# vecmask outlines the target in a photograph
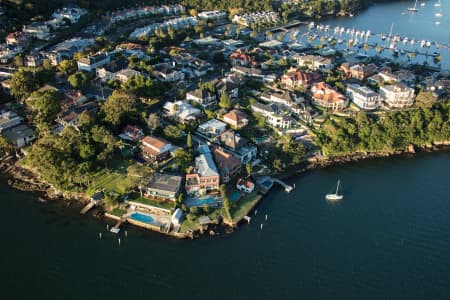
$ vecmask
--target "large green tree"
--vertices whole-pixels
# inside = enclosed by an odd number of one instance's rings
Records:
[[[24,69],[20,69],[13,74],[11,81],[11,94],[20,100],[24,100],[35,90],[39,87],[39,85],[35,77],[33,72]]]
[[[112,94],[107,100],[103,106],[102,110],[105,116],[104,120],[108,123],[115,127],[122,125],[127,119],[131,119],[136,118],[137,114],[137,103],[135,95],[125,91],[121,90],[115,90]]]

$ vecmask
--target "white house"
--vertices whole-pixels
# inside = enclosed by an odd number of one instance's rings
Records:
[[[174,101],[176,102],[167,101],[164,105],[163,110],[164,108],[165,115],[176,118],[182,122],[186,122],[193,121],[197,119],[197,117],[201,115],[201,110],[193,106],[186,102],[182,101]]]
[[[413,105],[414,100],[415,96],[415,90],[401,83],[391,85],[387,85],[380,87],[380,94],[384,99],[388,106],[392,108],[405,108]]]
[[[268,116],[266,122],[270,125],[277,128],[285,129],[289,129],[292,127],[293,121],[292,117],[284,115],[276,114],[272,114]]]
[[[91,72],[100,67],[110,62],[111,60],[111,56],[107,53],[99,53],[92,56],[83,57],[81,58],[77,61],[77,65],[79,70]]]
[[[197,130],[201,133],[209,137],[215,137],[221,134],[226,131],[227,124],[224,123],[216,119],[212,119],[200,125],[199,126]]]
[[[362,109],[367,110],[371,110],[375,109],[380,105],[382,101],[382,97],[377,93],[365,86],[361,86],[357,84],[347,84],[347,95],[356,105]]]

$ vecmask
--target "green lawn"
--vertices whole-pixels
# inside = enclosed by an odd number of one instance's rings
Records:
[[[237,204],[237,208],[232,210],[231,213],[233,223],[237,222],[240,220],[249,213],[253,206],[263,197],[256,192],[258,191],[254,191],[254,192],[245,196],[241,199],[239,200]]]
[[[116,208],[108,212],[110,214],[118,217],[122,217],[126,212],[127,214],[127,210],[122,208]]]
[[[175,209],[175,203],[167,202],[161,202],[142,197],[137,193],[132,193],[128,199],[128,201],[132,201],[140,203],[151,206],[153,206],[165,209],[172,210],[174,207]]]
[[[99,190],[103,190],[107,193],[108,192],[114,192],[120,194],[124,194],[139,185],[139,184],[143,177],[128,173],[127,168],[135,163],[128,161],[124,160],[122,161],[115,161],[111,162],[111,166],[108,166],[112,169],[103,169],[96,173],[92,174],[92,180],[86,192],[90,195],[94,193]],[[140,166],[138,168],[146,168]],[[142,176],[146,177],[145,175]]]

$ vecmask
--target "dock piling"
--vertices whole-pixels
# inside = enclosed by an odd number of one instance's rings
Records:
[[[121,240],[122,239],[118,238],[118,243],[120,247],[121,244]]]
[[[261,223],[260,228],[262,231],[263,228],[263,224]]]

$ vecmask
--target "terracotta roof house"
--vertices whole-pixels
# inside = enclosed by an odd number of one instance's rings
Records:
[[[320,82],[313,85],[311,89],[311,95],[314,102],[318,105],[327,109],[336,110],[342,110],[346,106],[347,102],[345,96],[340,93],[336,90],[332,88],[324,82]]]
[[[231,126],[235,128],[240,128],[245,127],[248,123],[248,116],[243,112],[239,110],[235,109],[234,109],[229,112],[223,116],[223,121]]]
[[[352,78],[360,80],[364,80],[369,77],[373,75],[377,72],[378,67],[374,64],[367,64],[369,65],[361,64],[354,64],[344,63],[340,66],[340,70],[344,72],[348,78]]]
[[[133,141],[135,142],[139,140],[144,135],[143,131],[140,127],[131,125],[127,124],[129,125],[126,125],[122,132],[121,136],[120,134],[119,136],[124,139]]]
[[[230,181],[230,179],[234,177],[240,173],[242,164],[240,160],[220,147],[215,147],[213,150],[213,155],[216,163],[219,169],[222,181],[226,183]]]
[[[253,192],[254,188],[255,188],[255,184],[250,181],[247,181],[243,179],[239,179],[237,182],[236,187],[238,190],[243,191],[247,193],[249,193]]]
[[[141,148],[144,158],[154,161],[160,162],[170,157],[170,150],[172,149],[172,145],[167,141],[161,138],[153,136],[145,136],[142,140]]]
[[[238,65],[243,66],[256,66],[257,64],[253,57],[244,53],[240,51],[234,51],[229,57],[231,64],[234,66]]]
[[[313,73],[307,72],[304,71],[294,67],[295,68],[290,68],[281,78],[281,83],[287,87],[291,89],[295,89],[299,87],[307,87],[309,86],[316,80],[320,77],[317,73]]]

